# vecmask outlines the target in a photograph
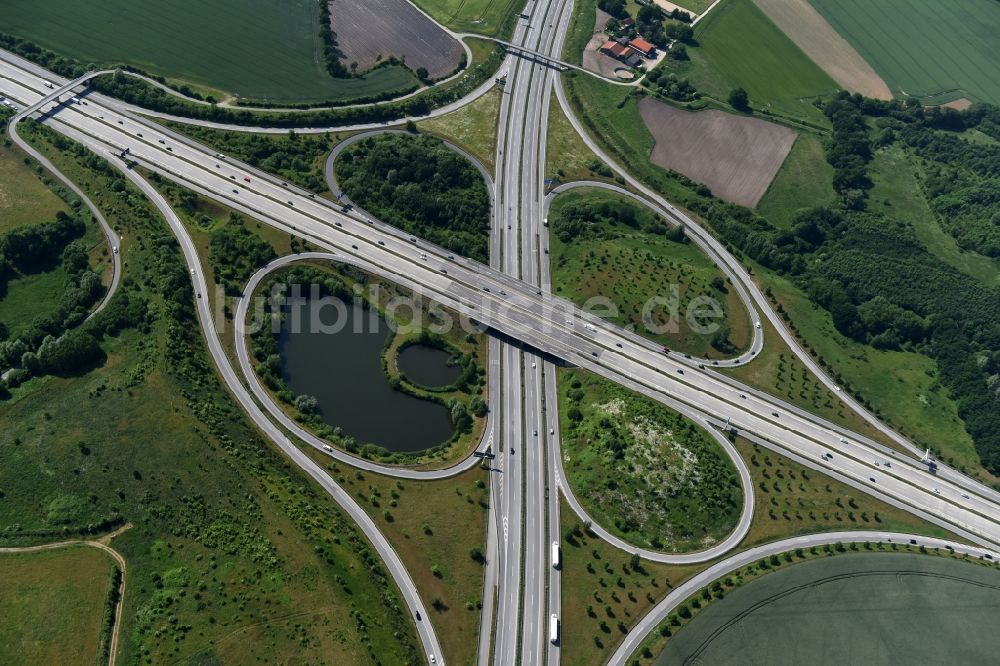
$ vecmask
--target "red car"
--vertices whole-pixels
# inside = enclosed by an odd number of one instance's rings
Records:
[[[244,177],[244,181],[249,183],[252,180],[248,177]]]

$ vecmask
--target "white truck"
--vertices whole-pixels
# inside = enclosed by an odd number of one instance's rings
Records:
[[[556,569],[560,568],[560,550],[558,541],[552,541],[551,552],[552,567]]]
[[[550,615],[549,630],[550,642],[554,643],[558,642],[559,627],[559,623],[558,616],[554,613]]]

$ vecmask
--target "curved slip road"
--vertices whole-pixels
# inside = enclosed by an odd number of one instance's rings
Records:
[[[687,599],[714,581],[759,559],[801,548],[815,547],[840,543],[885,543],[914,544],[928,548],[945,549],[974,557],[982,558],[984,551],[955,541],[917,535],[870,531],[848,531],[825,533],[790,538],[755,547],[730,556],[695,575],[674,589],[645,615],[629,632],[615,650],[608,662],[608,666],[625,666],[648,635],[668,617],[671,612]],[[989,550],[993,559],[1000,559],[1000,553]]]

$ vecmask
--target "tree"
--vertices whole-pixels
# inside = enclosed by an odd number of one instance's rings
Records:
[[[303,394],[296,397],[294,401],[294,406],[301,412],[305,414],[312,414],[316,412],[318,405],[317,399],[314,396]]]
[[[750,111],[748,93],[742,88],[735,88],[730,93],[728,99],[729,104],[734,108],[741,111],[747,112]]]
[[[428,70],[424,67],[420,67],[416,69],[415,73],[418,79],[425,83],[429,81],[429,74]]]

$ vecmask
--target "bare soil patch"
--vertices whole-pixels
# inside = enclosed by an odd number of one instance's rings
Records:
[[[712,110],[697,112],[683,111],[648,97],[641,100],[638,106],[641,117],[655,139],[651,160],[656,165],[679,172],[709,187],[715,195],[728,201],[753,208],[766,191],[793,145],[796,135],[793,130],[763,120]]]
[[[852,92],[859,92],[868,97],[885,100],[893,99],[891,90],[878,74],[844,38],[805,0],[754,0],[755,4],[808,56],[842,87]]]
[[[967,109],[972,106],[972,102],[966,98],[960,98],[955,100],[948,102],[942,105],[944,107],[950,108],[958,110],[963,110]]]
[[[414,71],[421,67],[426,69],[431,79],[444,78],[458,66],[463,50],[460,44],[407,0],[330,0],[331,25],[346,65],[357,62],[357,71],[361,73],[393,55],[404,62]]]

